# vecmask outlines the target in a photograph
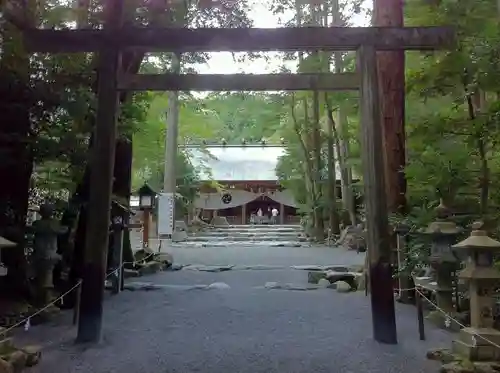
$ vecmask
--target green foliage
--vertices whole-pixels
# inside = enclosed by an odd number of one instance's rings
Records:
[[[500,36],[497,19],[497,3],[492,1],[478,2],[468,0],[460,2],[443,1],[426,5],[412,3],[408,9],[408,22],[416,24],[453,24],[458,28],[458,49],[427,55],[410,55],[408,61],[409,93],[408,102],[408,152],[409,160],[406,172],[409,183],[410,196],[414,205],[421,205],[442,197],[450,203],[460,203],[460,194],[475,194],[480,197],[481,190],[487,193],[486,199],[469,208],[484,215],[491,202],[497,203],[494,188],[488,188],[493,184],[499,157],[495,149],[499,133],[498,111],[499,107],[493,98],[500,89],[500,80],[498,76],[498,40]]]
[[[219,141],[223,138],[230,143],[239,143],[244,139],[250,142],[256,142],[263,138],[277,141],[276,134],[286,113],[281,96],[276,94],[248,93],[243,92],[239,93],[230,93],[210,94],[204,101],[202,107],[207,111],[207,125],[215,129],[213,136],[206,140]]]
[[[405,170],[408,182],[408,198],[411,213],[405,217],[395,217],[395,222],[404,220],[415,229],[423,227],[436,218],[434,209],[441,197],[445,204],[457,213],[455,221],[466,228],[473,220],[480,219],[493,223],[492,227],[498,226],[499,195],[497,191],[500,156],[497,149],[500,132],[498,95],[500,91],[499,66],[499,32],[497,3],[490,0],[479,2],[468,0],[462,1],[442,0],[429,2],[410,2],[406,7],[406,24],[411,25],[455,25],[458,36],[457,48],[448,51],[431,53],[407,53],[407,152],[408,164]],[[417,236],[411,242],[408,269],[427,263],[429,244]]]
[[[499,181],[500,155],[497,150],[500,137],[500,105],[498,101],[500,89],[500,35],[497,4],[494,0],[440,0],[423,2],[409,2],[405,7],[407,25],[454,25],[459,33],[457,47],[448,51],[407,54],[407,166],[405,170],[408,182],[409,217],[415,225],[425,224],[433,217],[432,209],[440,198],[453,207],[473,218],[494,218],[500,203]],[[291,190],[300,205],[300,211],[307,215],[319,210],[340,209],[327,193],[328,146],[332,140],[325,110],[336,110],[341,105],[349,118],[342,139],[350,144],[349,166],[360,175],[360,150],[358,135],[357,93],[332,93],[314,102],[312,92],[289,93],[217,93],[204,96],[180,93],[179,144],[217,142],[224,138],[228,143],[255,142],[263,138],[276,143],[284,139],[286,153],[278,165],[279,180],[284,187]],[[7,28],[3,34],[1,82],[19,80],[29,69],[32,78],[19,97],[29,97],[32,123],[31,131],[25,140],[33,149],[35,167],[34,186],[47,191],[72,190],[81,179],[88,156],[87,152],[91,131],[89,117],[94,116],[96,104],[93,89],[95,78],[93,57],[88,54],[35,55],[29,61],[29,67],[18,62],[24,53],[19,33]],[[120,136],[133,137],[133,189],[147,181],[159,190],[163,183],[167,95],[162,93],[137,93],[129,97],[122,106],[119,124]],[[231,11],[214,8],[197,9],[194,1],[176,2],[173,11],[161,15],[149,8],[141,8],[135,14],[134,23],[144,25],[150,23],[199,27],[240,27],[252,24],[247,15],[249,2],[237,2]],[[275,13],[281,16],[284,24],[319,25],[329,26],[334,18],[342,25],[349,25],[349,11],[360,9],[360,1],[341,1],[336,14],[336,1],[324,1],[322,11],[330,14],[322,18],[318,6],[292,1],[280,1],[270,4]],[[32,9],[37,25],[59,28],[79,15],[60,0],[37,1],[37,9]],[[292,69],[290,63],[295,61],[299,72],[335,71],[336,58],[330,53],[283,54],[283,70]],[[196,194],[199,182],[197,172],[181,152],[177,163],[179,192],[190,202]],[[152,53],[147,55],[141,67],[141,72],[156,73],[171,70],[171,54]],[[193,72],[196,65],[207,61],[208,55],[187,53],[182,55],[182,72]],[[340,58],[344,71],[354,71],[354,53],[341,53]],[[98,2],[92,2],[90,27],[97,27],[101,23]],[[314,109],[317,103],[320,108],[320,129],[316,128]]]

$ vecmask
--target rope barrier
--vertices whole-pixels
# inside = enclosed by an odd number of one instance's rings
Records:
[[[30,326],[30,319],[38,315],[52,306],[54,306],[58,301],[62,300],[65,296],[69,294],[80,286],[82,282],[80,279],[73,287],[57,298],[49,303],[47,305],[33,313],[33,314],[11,326],[8,328],[0,332],[0,336],[4,335],[8,333],[19,326],[20,326],[25,323],[25,330],[27,331],[28,330]]]
[[[453,321],[462,328],[468,327],[462,323],[452,316],[445,311],[425,295],[420,289],[420,287],[413,287],[411,288],[406,288],[398,289],[399,292],[404,292],[415,291],[418,295],[420,297],[433,307],[439,312],[445,316],[445,325],[447,328],[451,327]],[[478,337],[483,340],[487,343],[496,348],[500,349],[500,345],[477,333],[472,333],[474,337]],[[476,344],[475,339],[473,339],[474,346]]]
[[[106,279],[112,275],[115,274],[117,274],[119,270],[121,270],[124,266],[128,264],[132,264],[134,266],[140,262],[146,261],[146,260],[155,255],[154,251],[153,253],[151,253],[142,259],[138,261],[134,261],[124,262],[119,266],[114,269],[109,273],[106,275],[105,279]],[[161,248],[161,243],[160,246]]]
[[[467,326],[463,324],[455,318],[454,318],[449,314],[432,301],[418,289],[416,287],[415,290],[419,295],[421,297],[434,307],[438,311],[443,314],[446,318],[445,323],[445,326],[450,327],[452,322],[454,322],[462,328],[466,328]],[[483,340],[487,343],[496,348],[500,349],[500,345],[477,333],[471,333],[473,336],[472,340],[474,345],[476,345],[476,340],[474,337],[478,337]],[[448,324],[446,321],[448,319]]]
[[[11,331],[16,328],[24,324],[25,331],[28,331],[31,326],[30,322],[32,318],[40,314],[46,310],[53,306],[60,301],[63,303],[63,299],[69,294],[76,289],[81,286],[83,280],[79,280],[75,285],[57,298],[46,305],[29,316],[9,327],[1,331],[0,332],[0,337],[7,335]],[[134,266],[138,263],[146,260],[155,255],[155,253],[151,253],[139,261],[124,262],[105,276],[105,280],[109,278],[112,274],[118,275],[118,271],[119,271],[127,264],[133,264]]]
[[[399,291],[414,291],[419,294],[417,295],[425,300],[428,304],[432,305],[435,309],[445,316],[445,325],[447,328],[451,327],[453,321],[462,328],[468,327],[462,323],[445,311],[435,303],[430,300],[418,287],[412,287],[414,288],[399,289]],[[487,343],[496,348],[500,349],[500,345],[477,333],[472,333],[473,337],[473,342],[474,346],[476,344],[476,340],[474,337],[478,337],[483,340]]]

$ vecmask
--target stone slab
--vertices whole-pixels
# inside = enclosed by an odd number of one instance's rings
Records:
[[[498,347],[489,345],[490,346],[476,346],[465,343],[459,340],[454,340],[452,343],[452,350],[453,352],[470,361],[500,361],[500,350]]]
[[[153,274],[158,272],[162,270],[165,266],[164,264],[159,262],[154,261],[152,262],[148,262],[142,265],[138,270],[141,276],[144,275]]]
[[[487,346],[491,345],[490,341],[495,344],[500,345],[500,331],[494,330],[496,329],[484,328],[477,329],[475,328],[467,327],[460,330],[459,336],[459,340],[467,344],[482,346]],[[480,337],[481,335],[484,339]]]
[[[317,290],[321,288],[320,286],[311,284],[297,284],[287,283],[283,284],[276,282],[267,282],[264,286],[264,288],[271,290],[283,290],[302,291]]]
[[[223,265],[219,266],[215,265],[214,266],[202,265],[189,265],[182,268],[185,270],[190,270],[208,272],[222,272],[232,270],[234,266],[232,265]]]
[[[41,359],[42,355],[42,350],[41,346],[33,345],[28,345],[30,346],[25,346],[20,349],[25,353],[27,357],[26,364],[27,367],[32,367],[38,364]]]

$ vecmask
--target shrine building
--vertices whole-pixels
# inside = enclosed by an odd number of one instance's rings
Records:
[[[297,213],[297,204],[291,192],[281,187],[276,172],[279,158],[285,154],[285,147],[276,145],[250,144],[248,145],[206,145],[202,146],[188,145],[184,149],[192,164],[200,172],[200,178],[203,184],[198,197],[194,201],[194,208],[201,210],[201,216],[205,219],[211,219],[215,216],[225,216],[230,224],[251,224],[251,214],[256,214],[260,208],[265,216],[274,208],[279,210],[278,224],[298,224],[300,219]],[[214,187],[215,182],[222,186],[223,192],[219,191]]]

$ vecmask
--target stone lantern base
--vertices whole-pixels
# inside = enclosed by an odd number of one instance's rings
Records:
[[[500,332],[491,328],[477,328],[466,327],[461,330],[457,339],[453,341],[452,346],[453,352],[462,356],[471,361],[500,361],[500,349],[480,337],[481,336],[494,343],[500,346]]]

